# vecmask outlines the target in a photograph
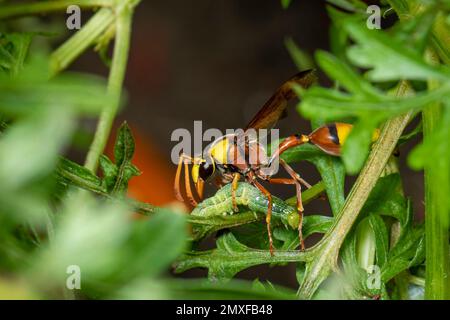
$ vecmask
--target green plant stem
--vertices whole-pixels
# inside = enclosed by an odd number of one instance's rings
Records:
[[[424,287],[425,285],[425,279],[413,275],[409,275],[408,278],[409,282],[416,285]]]
[[[320,181],[314,185],[310,188],[303,191],[302,194],[302,201],[304,205],[308,204],[312,200],[317,198],[325,192],[325,185],[323,181]],[[297,198],[298,197],[294,196],[292,197],[285,200],[285,201],[288,205],[296,207],[297,203]]]
[[[176,272],[180,273],[186,270],[198,267],[200,268],[204,268],[211,264],[211,261],[220,261],[225,264],[228,263],[234,263],[238,262],[245,263],[246,267],[247,268],[265,263],[275,263],[298,262],[308,261],[314,253],[309,250],[302,251],[294,250],[276,251],[273,256],[270,254],[269,250],[249,249],[244,252],[234,252],[231,254],[226,251],[216,251],[212,256],[209,251],[204,251],[191,253],[188,260],[181,259],[177,266]]]
[[[93,44],[96,39],[108,29],[108,27],[114,23],[115,17],[114,12],[109,8],[101,8],[83,27],[83,28],[74,35],[51,54],[50,66],[52,75],[55,75],[65,69],[89,47]]]
[[[425,299],[450,299],[450,290],[449,231],[449,217],[448,198],[450,190],[448,178],[450,176],[448,159],[441,157],[434,160],[431,165],[428,161],[424,168],[425,196],[425,221],[426,243],[426,276]],[[422,111],[423,134],[425,140],[432,135],[442,118],[442,107],[440,103],[434,103]],[[434,52],[428,51],[427,57],[431,64],[438,64],[439,60]],[[428,80],[428,86],[429,90],[435,90],[440,84],[434,80]]]
[[[315,258],[308,263],[306,273],[303,281],[298,291],[299,298],[306,299],[310,299],[323,280],[327,278],[330,272],[337,269],[337,261],[340,248],[346,236],[351,228],[370,193],[384,169],[394,148],[404,129],[411,118],[412,111],[404,115],[398,116],[386,122],[381,132],[378,140],[374,145],[372,150],[367,160],[342,208],[329,232],[323,238],[320,243],[313,248]],[[405,96],[408,92],[410,87],[406,82],[402,81],[399,85],[395,96]]]
[[[113,121],[120,105],[122,90],[127,64],[130,45],[130,41],[132,18],[132,8],[125,5],[121,10],[117,12],[116,29],[116,36],[113,59],[108,84],[108,93],[111,97],[113,102],[105,107],[101,113],[94,139],[90,147],[85,163],[85,167],[93,171],[97,168],[99,158],[103,152],[110,133]]]
[[[57,1],[45,1],[33,3],[2,5],[2,8],[0,8],[0,19],[6,19],[15,18],[23,16],[32,15],[55,12],[60,11],[65,11],[68,7],[72,5],[76,5],[82,8],[91,8],[111,6],[112,2],[111,0],[61,0]]]
[[[424,169],[425,187],[425,207],[426,215],[425,219],[426,245],[426,274],[425,297],[429,299],[450,299],[450,280],[449,233],[449,219],[448,196],[450,189],[448,178],[450,173],[448,159],[435,159],[432,165],[426,165]],[[433,46],[442,61],[450,65],[450,31],[443,14],[439,12],[434,25],[431,40]],[[437,102],[422,111],[423,134],[425,139],[434,131],[437,123],[442,118],[442,109]],[[425,9],[424,5],[414,0],[388,0],[402,20]],[[431,63],[438,63],[436,55],[427,51],[428,58]],[[429,89],[435,89],[438,85],[435,81],[428,81]]]

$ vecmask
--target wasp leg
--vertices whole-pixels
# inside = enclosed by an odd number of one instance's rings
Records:
[[[189,166],[187,162],[184,162],[185,172],[185,181],[186,195],[188,199],[192,206],[196,207],[198,204],[194,197],[191,187],[190,183],[189,170]]]
[[[272,196],[268,190],[263,187],[260,183],[255,180],[252,180],[251,183],[252,184],[256,187],[267,197],[268,201],[268,209],[266,217],[266,221],[269,240],[269,250],[272,257],[274,254],[273,241],[271,229],[271,225],[272,207]]]
[[[304,210],[302,202],[301,187],[301,180],[302,180],[298,173],[295,172],[284,160],[280,159],[280,163],[291,177],[296,181],[295,186],[296,184],[297,209],[299,216],[299,227],[298,225],[299,238],[301,246],[301,250],[304,250],[305,248],[302,231],[303,221],[303,214]]]
[[[299,178],[298,181],[302,184],[308,189],[312,187],[312,185],[310,184],[305,180],[299,176],[297,177]]]
[[[184,202],[185,200],[181,193],[181,174],[182,168],[184,165],[185,173],[185,182],[186,194],[189,201],[193,206],[197,206],[197,202],[194,197],[190,184],[189,170],[189,166],[188,161],[194,162],[193,158],[185,154],[180,154],[175,178],[174,187],[175,195],[178,200]]]
[[[174,187],[175,195],[178,200],[184,203],[184,199],[181,193],[181,172],[183,165],[184,164],[186,160],[192,160],[192,158],[191,157],[184,154],[180,154],[176,173],[175,178]]]
[[[272,184],[284,184],[295,185],[296,187],[297,206],[297,210],[299,214],[299,225],[298,229],[299,233],[299,237],[301,248],[303,251],[305,249],[304,244],[302,232],[303,208],[301,202],[301,187],[298,181],[294,179],[288,178],[269,178],[267,181]]]
[[[196,184],[196,188],[197,194],[200,200],[200,202],[203,198],[204,189],[204,185],[205,183],[203,179],[199,178]]]
[[[232,200],[233,210],[234,212],[238,212],[238,209],[236,199],[236,192],[241,175],[237,172],[233,174],[232,189]]]

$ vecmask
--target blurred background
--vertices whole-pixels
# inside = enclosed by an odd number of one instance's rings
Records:
[[[286,37],[291,37],[300,48],[311,55],[318,49],[328,50],[329,22],[325,7],[325,1],[292,1],[289,10],[283,10],[278,0],[198,0],[194,2],[168,0],[164,1],[143,1],[136,11],[126,85],[128,98],[126,107],[117,119],[116,127],[125,119],[130,125],[137,141],[135,163],[144,174],[131,180],[130,191],[135,198],[158,205],[168,205],[174,201],[173,182],[176,167],[170,160],[171,149],[177,142],[171,142],[171,133],[178,128],[193,130],[194,120],[203,120],[203,129],[218,128],[224,132],[228,128],[242,128],[253,116],[277,88],[282,83],[298,71],[285,46]],[[238,277],[267,279],[276,283],[292,287],[296,287],[295,272],[261,266],[241,273]],[[298,132],[307,133],[311,130],[309,123],[300,117],[294,108],[295,101],[289,111],[289,117],[279,122],[280,134],[284,136]],[[405,160],[400,157],[406,191],[417,199],[422,199],[422,174],[409,171],[404,164]],[[91,52],[79,58],[72,69],[107,74],[107,68],[96,53]],[[294,167],[310,183],[316,183],[319,177],[312,164],[302,163]],[[331,212],[324,201],[315,201],[306,207],[306,214]],[[284,198],[294,195],[294,190],[289,186],[270,186],[270,190],[277,196]],[[97,123],[93,121],[86,121],[86,131],[93,132]],[[202,271],[191,271],[181,276],[193,277],[206,274]],[[423,215],[423,204],[419,201],[414,204],[419,215]],[[75,151],[72,155],[82,161],[85,152]],[[87,21],[91,14],[83,13],[83,21]],[[354,179],[349,178],[347,189]],[[326,79],[321,79],[322,84],[328,84]],[[211,185],[209,193],[216,190]]]

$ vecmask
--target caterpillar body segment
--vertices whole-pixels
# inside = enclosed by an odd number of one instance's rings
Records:
[[[232,189],[232,184],[228,184],[223,187],[213,196],[204,200],[192,211],[191,215],[207,217],[236,214],[233,209]],[[268,200],[259,189],[247,183],[240,182],[235,192],[235,200],[238,207],[244,207],[253,212],[266,214],[267,213],[269,201]],[[297,210],[293,207],[287,204],[282,200],[276,197],[272,197],[272,213],[273,217],[280,219],[282,223],[295,229],[298,227],[299,221]]]

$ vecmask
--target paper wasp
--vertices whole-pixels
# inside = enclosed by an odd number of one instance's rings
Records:
[[[266,217],[267,229],[269,237],[270,251],[273,255],[273,242],[270,223],[272,214],[272,195],[258,180],[265,181],[272,184],[283,184],[296,185],[297,209],[300,221],[298,229],[301,246],[303,251],[302,226],[303,208],[301,196],[301,185],[310,187],[286,162],[278,157],[285,151],[295,146],[306,143],[312,143],[327,153],[333,155],[339,155],[341,147],[353,125],[342,123],[335,123],[320,127],[308,135],[293,135],[284,140],[269,158],[264,148],[257,139],[245,137],[245,133],[252,129],[256,130],[272,128],[285,112],[289,100],[295,98],[294,84],[306,89],[316,81],[314,70],[308,70],[299,73],[287,81],[277,90],[245,128],[243,137],[238,134],[225,135],[217,139],[211,144],[203,157],[193,157],[184,154],[180,155],[174,186],[176,196],[180,201],[184,201],[181,192],[181,173],[183,165],[185,169],[185,181],[186,197],[194,207],[198,204],[196,198],[203,199],[204,183],[218,171],[220,180],[218,184],[223,185],[232,182],[232,195],[234,212],[238,210],[235,197],[235,193],[239,181],[242,177],[249,183],[259,189],[268,198],[268,208]],[[277,159],[291,178],[273,178],[266,170]],[[195,186],[196,196],[192,191],[190,183],[191,177]],[[192,163],[191,175],[189,175],[189,163]],[[248,159],[252,158],[258,161],[249,163]]]

